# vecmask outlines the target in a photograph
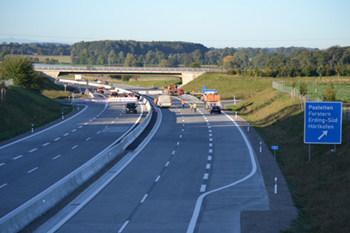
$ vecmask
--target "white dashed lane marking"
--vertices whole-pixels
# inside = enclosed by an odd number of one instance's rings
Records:
[[[78,145],[76,145],[71,148],[72,149],[74,149],[78,147]]]
[[[35,148],[29,151],[27,152],[31,153],[37,150],[37,148]]]
[[[1,185],[0,188],[2,188],[6,186],[8,184],[6,183],[5,183]]]
[[[20,155],[15,157],[14,156],[13,160],[16,160],[24,156],[22,155]]]
[[[201,185],[200,192],[205,192],[206,188],[206,185],[202,184],[204,185]]]
[[[27,172],[27,173],[31,173],[39,168],[37,167],[34,168]]]
[[[211,165],[212,164],[207,164],[206,167],[206,169],[210,169]]]
[[[62,155],[57,155],[59,156],[56,156],[52,159],[54,160],[60,157]]]
[[[6,164],[4,163],[0,163],[0,167]]]
[[[67,133],[62,136],[68,136],[70,134],[68,133]]]
[[[209,173],[205,173],[203,177],[203,179],[208,179],[209,175]]]
[[[50,144],[49,142],[42,145],[44,147]]]
[[[141,203],[143,203],[147,197],[149,195],[147,194],[146,193],[140,202]]]
[[[61,139],[59,136],[58,138],[54,139],[54,141],[57,141]]]

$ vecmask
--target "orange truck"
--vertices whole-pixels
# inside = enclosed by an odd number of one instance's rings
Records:
[[[177,92],[177,84],[169,84],[167,88],[169,94],[171,95],[175,95]]]
[[[205,109],[209,109],[213,106],[217,106],[222,107],[222,105],[220,101],[220,95],[209,93],[211,94],[205,94],[204,97],[204,103]]]

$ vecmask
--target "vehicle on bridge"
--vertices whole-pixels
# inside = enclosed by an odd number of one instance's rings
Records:
[[[170,108],[172,104],[172,102],[169,95],[162,95],[158,97],[157,106],[161,107],[161,108],[165,107],[169,107]]]
[[[126,105],[126,114],[133,112],[133,113],[137,113],[137,106],[135,102],[128,102]]]

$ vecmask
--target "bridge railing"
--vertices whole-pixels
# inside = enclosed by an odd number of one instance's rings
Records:
[[[213,71],[211,72],[220,71],[224,71],[219,69],[213,68],[174,68],[168,67],[164,68],[154,67],[102,67],[94,66],[78,67],[72,66],[50,65],[34,65],[34,69],[37,70],[49,70],[66,71],[64,70],[71,71],[170,71],[181,72],[185,71],[198,72],[206,72]]]

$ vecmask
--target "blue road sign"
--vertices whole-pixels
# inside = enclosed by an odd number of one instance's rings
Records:
[[[271,149],[276,150],[278,150],[278,146],[272,146]]]
[[[305,102],[304,129],[304,143],[309,144],[341,144],[342,118],[342,102]]]

